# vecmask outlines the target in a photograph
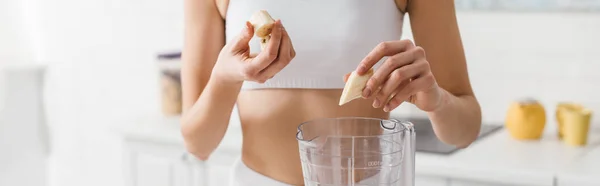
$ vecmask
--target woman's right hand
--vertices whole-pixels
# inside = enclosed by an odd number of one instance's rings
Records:
[[[263,83],[274,76],[286,66],[295,56],[295,52],[293,48],[291,40],[288,34],[285,30],[280,20],[277,20],[273,28],[270,39],[265,49],[257,55],[250,55],[250,50],[249,43],[254,34],[253,26],[248,22],[240,35],[239,35],[224,46],[220,53],[217,61],[213,69],[211,78],[215,78],[224,83],[241,83],[244,81],[253,81]]]

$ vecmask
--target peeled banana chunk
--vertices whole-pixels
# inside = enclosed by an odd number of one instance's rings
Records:
[[[254,32],[257,37],[261,38],[260,45],[261,43],[261,48],[263,51],[270,38],[270,35],[272,31],[275,21],[266,10],[259,10],[252,15],[249,21],[253,26],[254,28]]]
[[[351,73],[351,74],[348,78],[346,83],[339,101],[340,106],[345,104],[355,99],[362,97],[362,93],[364,88],[365,88],[368,81],[373,75],[374,73],[373,69],[370,69],[366,74],[362,75],[358,75],[355,71]]]
[[[268,41],[270,38],[270,36],[266,36],[266,37],[260,39],[260,42],[261,50],[265,50],[266,47],[268,43]]]

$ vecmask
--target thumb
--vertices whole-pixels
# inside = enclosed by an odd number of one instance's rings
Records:
[[[253,26],[247,21],[246,20],[246,25],[242,31],[233,42],[232,45],[231,50],[232,52],[236,52],[241,51],[247,49],[249,43],[253,36],[254,32]]]

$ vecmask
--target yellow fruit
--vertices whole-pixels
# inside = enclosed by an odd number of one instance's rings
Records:
[[[506,117],[505,126],[509,132],[512,137],[518,140],[536,140],[540,139],[543,133],[545,127],[546,121],[546,115],[544,107],[538,101],[530,99],[531,100],[524,100],[513,102],[510,106]]]
[[[560,140],[561,138],[562,140],[564,131],[563,127],[564,123],[564,119],[563,113],[570,110],[580,110],[584,109],[583,106],[582,106],[578,104],[566,102],[561,102],[560,104],[559,102],[556,108],[555,115],[557,123],[558,131],[558,136]]]
[[[562,102],[557,105],[556,113],[556,117],[558,125],[558,132],[559,138],[569,145],[574,146],[582,146],[587,144],[587,142],[589,127],[592,114],[592,111],[579,104]]]

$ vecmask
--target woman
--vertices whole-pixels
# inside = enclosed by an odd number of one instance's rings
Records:
[[[466,147],[475,140],[479,132],[481,117],[480,108],[470,85],[465,59],[452,1],[402,0],[285,0],[185,0],[185,45],[183,55],[184,65],[182,71],[184,111],[182,119],[182,131],[188,151],[201,160],[206,160],[221,141],[227,128],[233,107],[237,103],[243,134],[242,156],[234,168],[234,182],[238,184],[255,185],[303,185],[303,178],[295,135],[298,124],[317,118],[355,116],[379,118],[389,118],[389,112],[404,102],[412,103],[428,114],[438,138],[444,142],[462,148]],[[340,107],[338,103],[347,75],[355,69],[360,76],[374,66],[375,73],[363,91],[363,97]],[[264,50],[260,51],[259,44],[253,36],[253,27],[246,22],[254,12],[265,9],[277,20],[271,39]],[[405,14],[409,14],[415,42],[400,40],[403,20]]]

